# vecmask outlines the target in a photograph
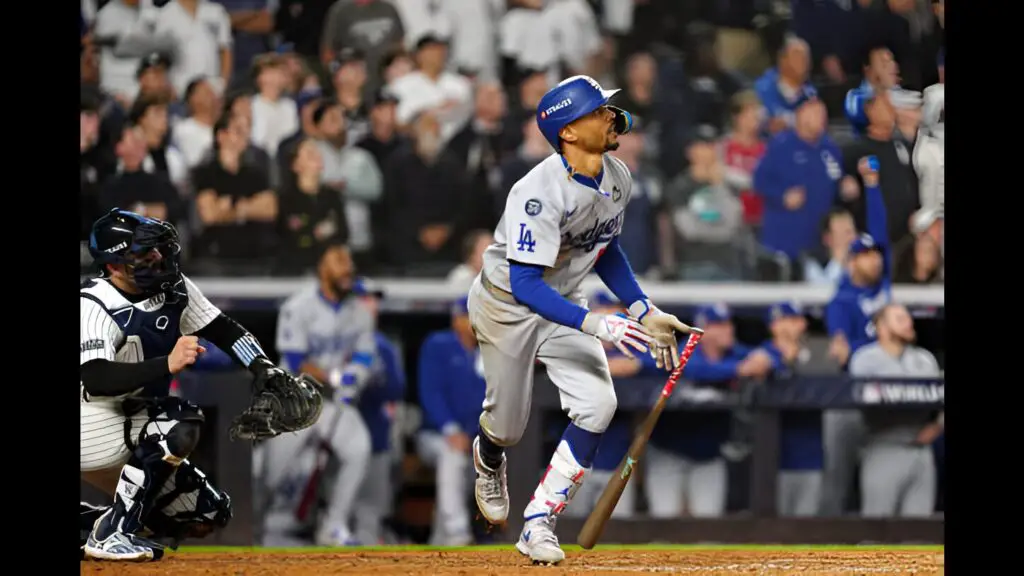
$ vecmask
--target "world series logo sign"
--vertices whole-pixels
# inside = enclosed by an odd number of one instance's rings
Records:
[[[944,404],[944,382],[867,382],[856,386],[854,393],[854,398],[857,403],[868,405],[919,404],[929,405],[934,404]]]

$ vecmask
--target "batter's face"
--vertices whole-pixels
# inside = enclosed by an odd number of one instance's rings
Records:
[[[615,114],[604,105],[596,110],[580,118],[563,128],[561,136],[564,141],[580,148],[584,151],[597,154],[615,150],[619,148],[618,135],[614,129]]]

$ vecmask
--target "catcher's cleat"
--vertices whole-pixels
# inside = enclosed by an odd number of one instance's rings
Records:
[[[533,564],[546,565],[555,565],[565,559],[565,555],[560,546],[554,531],[556,518],[553,514],[543,517],[527,521],[524,526],[520,537],[516,544],[516,549],[522,554],[530,558]]]
[[[479,454],[479,436],[473,440],[473,461],[477,476],[474,487],[475,500],[482,515],[487,522],[494,525],[502,525],[506,523],[509,511],[509,499],[506,474],[507,462],[505,455],[502,455],[502,462],[497,470],[493,470],[484,464]]]
[[[114,525],[112,509],[110,509],[97,520],[85,544],[82,548],[83,557],[96,560],[131,562],[142,562],[158,560],[163,556],[164,548],[160,544],[145,539],[135,535],[122,532]]]

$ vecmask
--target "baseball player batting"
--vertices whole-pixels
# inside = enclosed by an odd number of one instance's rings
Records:
[[[484,365],[486,388],[478,436],[474,439],[475,497],[482,516],[493,525],[506,522],[509,508],[504,448],[518,443],[525,429],[530,409],[535,358],[545,365],[550,379],[559,388],[562,406],[571,420],[524,513],[525,524],[515,548],[536,563],[555,564],[565,559],[554,531],[556,520],[583,482],[603,434],[616,411],[617,402],[602,341],[609,342],[625,354],[652,353],[659,368],[672,369],[678,360],[675,331],[688,333],[691,328],[655,307],[640,288],[617,238],[632,190],[631,175],[623,162],[605,153],[618,147],[617,137],[633,127],[630,113],[607,104],[617,90],[603,90],[593,78],[576,75],[560,83],[545,94],[537,108],[538,127],[556,152],[541,162],[512,187],[492,243],[483,254],[483,268],[471,288],[468,303],[470,319],[477,336]],[[579,290],[580,283],[593,269],[620,302],[628,303],[629,316],[589,312]]]
[[[79,519],[87,533],[81,544],[82,556],[98,560],[141,561],[160,559],[164,548],[157,540],[205,536],[231,519],[230,498],[210,484],[202,472],[186,460],[199,442],[204,416],[198,407],[169,393],[172,376],[189,367],[205,350],[198,342],[199,336],[227,352],[255,375],[253,404],[232,423],[231,437],[256,440],[311,426],[320,415],[322,400],[314,384],[288,376],[268,359],[255,338],[236,322],[218,310],[178,268],[180,247],[176,230],[170,224],[116,208],[93,223],[88,249],[103,275],[85,282],[80,289],[80,466],[83,479],[113,495],[113,505],[101,508],[82,503]]]

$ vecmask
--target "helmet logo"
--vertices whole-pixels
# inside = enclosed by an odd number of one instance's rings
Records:
[[[103,251],[109,253],[115,253],[119,251],[128,247],[128,242],[122,242],[112,247]]]
[[[566,98],[550,107],[540,113],[540,118],[543,119],[547,118],[547,116],[562,109],[572,105],[572,101],[570,98]]]

